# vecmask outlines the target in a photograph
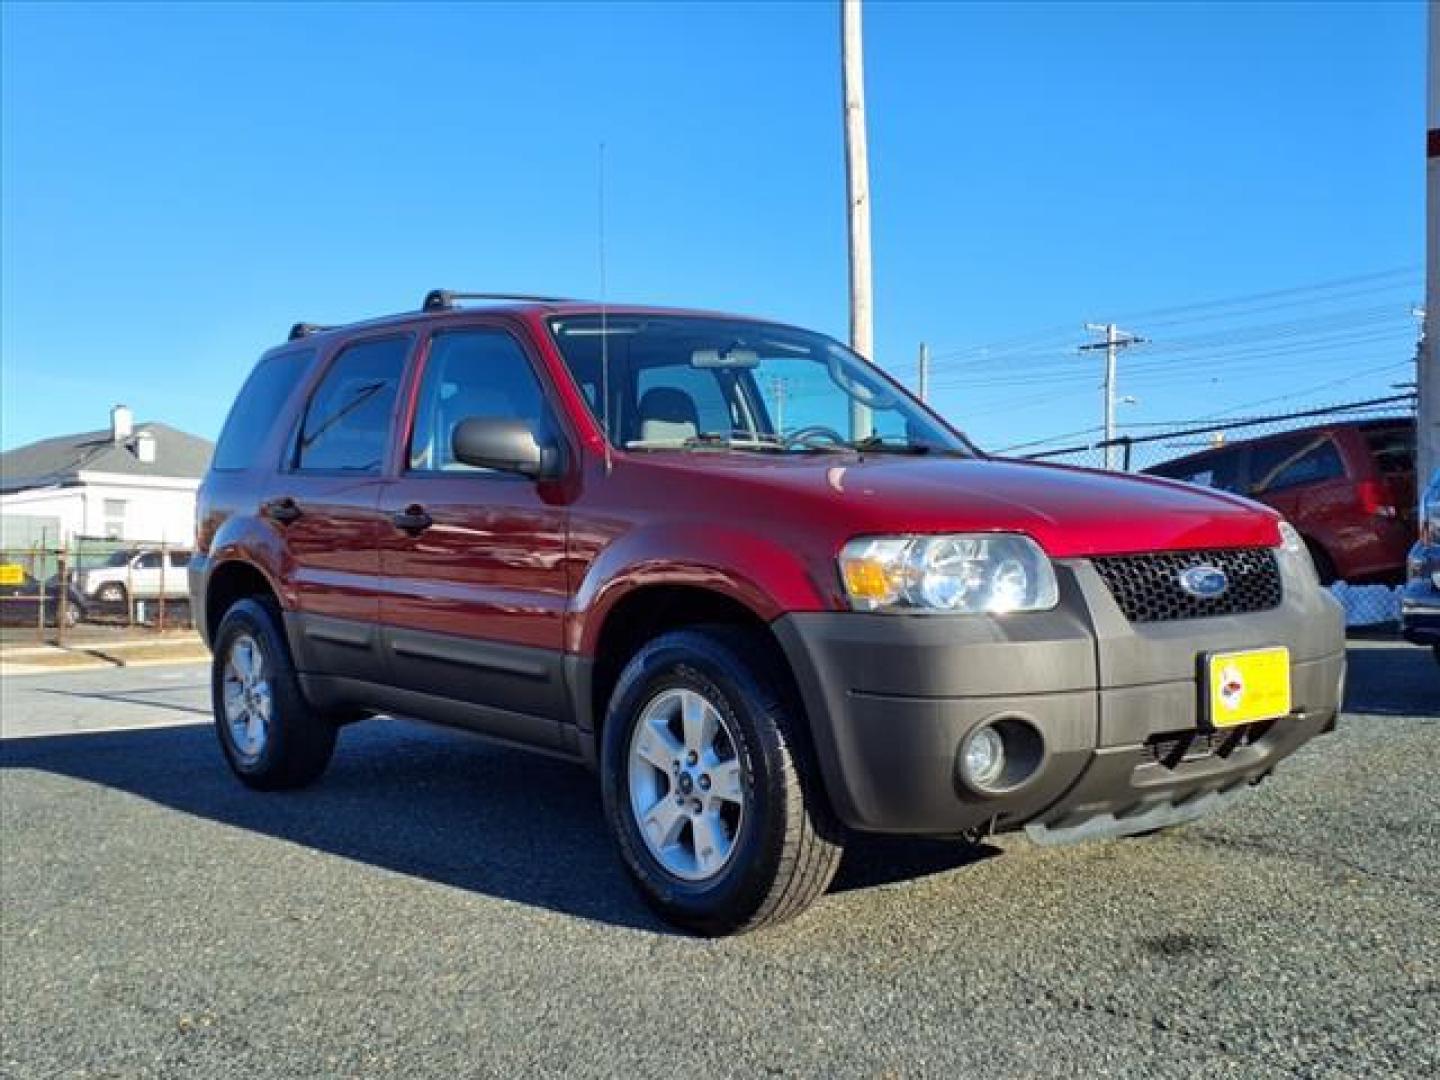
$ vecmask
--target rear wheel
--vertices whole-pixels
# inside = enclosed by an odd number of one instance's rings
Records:
[[[602,741],[602,772],[606,813],[624,863],[647,902],[671,923],[708,936],[745,931],[787,919],[804,910],[825,892],[839,864],[842,847],[802,738],[799,710],[790,702],[767,651],[754,637],[727,627],[667,633],[644,646],[622,672],[608,711]]]
[[[254,599],[239,600],[226,613],[217,631],[212,669],[212,700],[218,735],[225,757],[240,780],[255,789],[270,790],[300,787],[318,778],[328,765],[334,749],[336,730],[330,720],[312,709],[301,693],[277,612],[273,605]]]

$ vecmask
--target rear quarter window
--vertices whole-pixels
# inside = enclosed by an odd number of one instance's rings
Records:
[[[1397,475],[1413,473],[1415,467],[1416,447],[1416,433],[1413,427],[1409,425],[1365,431],[1366,444],[1378,470],[1383,475]]]
[[[275,354],[262,359],[244,383],[224,424],[213,455],[211,468],[220,471],[236,471],[246,469],[253,464],[278,415],[298,382],[313,361],[316,352],[312,349],[302,349]]]

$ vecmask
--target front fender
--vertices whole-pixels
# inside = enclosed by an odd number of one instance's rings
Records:
[[[700,523],[667,522],[639,527],[603,549],[589,565],[575,593],[567,623],[566,651],[593,657],[602,626],[616,604],[637,589],[660,585],[697,587],[715,592],[739,603],[767,623],[791,611],[832,610],[837,584],[818,580],[815,571],[798,553],[752,531]]]

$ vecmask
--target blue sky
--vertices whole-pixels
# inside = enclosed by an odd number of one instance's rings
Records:
[[[844,336],[847,317],[837,8],[821,4],[383,5],[5,6],[3,12],[3,308],[0,446],[103,425],[112,402],[212,437],[253,358],[298,319],[333,322],[410,308],[434,285],[597,295],[597,144],[606,143],[610,298],[704,306],[773,316]],[[1420,4],[1002,6],[869,3],[865,22],[875,235],[877,360],[910,382],[919,341],[933,344],[938,407],[992,449],[1098,424],[1097,355],[1075,353],[1086,320],[1116,319],[1152,340],[1122,360],[1123,422],[1139,424],[1323,404],[1379,394],[1408,376],[1423,260],[1424,7]]]

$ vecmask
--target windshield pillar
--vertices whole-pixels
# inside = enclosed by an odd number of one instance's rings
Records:
[[[857,442],[874,434],[873,413],[870,407],[852,398],[850,402],[850,430],[849,435],[852,442]]]

